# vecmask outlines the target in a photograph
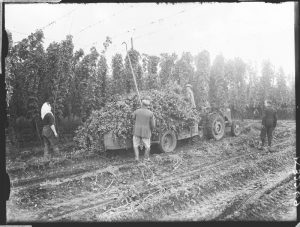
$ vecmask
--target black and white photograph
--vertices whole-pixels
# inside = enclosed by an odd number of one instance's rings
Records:
[[[6,203],[6,223],[62,222],[200,221],[297,221],[297,195],[295,186],[296,128],[295,73],[295,2],[270,3],[262,2],[224,3],[219,2],[155,3],[6,3],[4,3],[4,27],[8,40],[8,53],[5,59],[5,74],[7,115],[5,163],[11,186],[9,199]]]

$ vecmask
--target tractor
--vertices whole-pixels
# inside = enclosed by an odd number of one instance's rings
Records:
[[[201,114],[201,119],[199,123],[199,126],[202,130],[206,136],[207,138],[212,139],[218,140],[222,139],[225,134],[227,128],[228,129],[229,128],[232,136],[239,136],[241,132],[241,124],[239,120],[233,120],[230,108],[222,108],[218,109],[216,108],[214,109],[209,111]]]

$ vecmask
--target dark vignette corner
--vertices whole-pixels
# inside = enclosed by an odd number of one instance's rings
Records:
[[[299,102],[300,98],[299,97],[300,93],[299,86],[299,2],[295,2],[294,10],[294,14],[295,22],[294,20],[295,38],[295,81],[296,101],[296,135],[298,139],[296,139],[296,156],[299,164],[299,159],[300,155],[299,148],[300,143],[299,138],[299,119],[300,121],[299,114]],[[299,221],[300,213],[300,208],[298,205],[297,207],[297,221]],[[296,165],[297,172],[298,171],[300,170],[299,165]],[[298,197],[297,202],[299,204],[300,200]],[[299,191],[299,188],[297,188],[297,191]]]
[[[0,163],[0,173],[1,185],[0,189],[1,191],[0,196],[1,194],[0,201],[1,201],[0,208],[0,223],[2,224],[6,223],[6,202],[9,198],[10,187],[9,178],[8,174],[6,173],[5,162],[5,130],[8,126],[8,123],[6,113],[6,99],[5,76],[5,58],[8,53],[8,39],[7,34],[4,27],[5,21],[5,10],[4,3],[1,4],[2,10],[2,15],[1,13],[2,21],[2,47],[1,52],[2,50],[1,57],[1,70],[2,70],[0,82],[0,103],[1,107],[0,118],[0,129],[1,127],[0,136]]]
[[[8,127],[8,123],[6,115],[6,100],[5,77],[5,56],[7,55],[8,47],[8,43],[7,34],[4,27],[5,21],[5,8],[3,3],[2,6],[2,33],[3,37],[2,44],[2,53],[1,62],[2,72],[0,82],[0,106],[1,104],[0,113],[0,129],[1,127],[0,138],[0,175],[1,183],[0,192],[1,197],[0,198],[1,203],[0,206],[0,224],[6,223],[6,200],[8,199],[7,195],[9,188],[9,184],[6,183],[10,181],[9,180],[5,167],[5,128]],[[295,14],[295,86],[299,88],[299,22],[299,3],[295,1],[295,6],[294,10]],[[296,89],[296,127],[296,132],[297,138],[299,138],[299,119],[300,121],[299,112],[299,101],[300,89]],[[82,3],[95,2],[91,1],[67,0],[66,1],[62,0],[61,3]],[[300,157],[299,146],[299,139],[296,142],[296,157]],[[77,226],[76,223],[57,223],[61,225]],[[300,208],[298,205],[297,210],[297,221],[299,221],[300,213]],[[234,226],[238,226],[242,223],[234,223],[228,223]],[[225,223],[205,223],[208,224],[215,224],[221,226]],[[255,225],[257,223],[243,223],[249,226]],[[99,0],[96,2],[110,2],[103,0]],[[134,0],[124,1],[125,2],[135,2]],[[300,170],[300,168],[297,164],[297,170]],[[172,223],[165,223],[168,225],[172,225]],[[34,225],[32,226],[40,226],[40,224]],[[198,224],[196,223],[186,223],[189,224]],[[44,222],[41,226],[45,226]],[[300,201],[300,199],[298,199],[298,204]],[[146,0],[141,2],[147,2]],[[264,2],[270,2],[269,0]],[[275,2],[281,2],[280,0]],[[89,224],[88,222],[83,224]],[[274,223],[269,226],[276,224]],[[3,182],[5,187],[3,187]],[[126,223],[122,223],[125,224],[126,227]]]

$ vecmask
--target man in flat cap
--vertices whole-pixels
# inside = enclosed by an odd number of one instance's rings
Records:
[[[133,131],[133,146],[135,154],[135,160],[139,162],[139,147],[145,146],[145,159],[147,160],[149,159],[151,140],[151,134],[155,126],[155,118],[153,112],[149,110],[149,108],[151,101],[150,97],[146,96],[142,98],[142,107],[139,109],[135,110],[133,114],[133,118],[135,121],[135,123]]]
[[[262,119],[261,134],[261,141],[262,141],[260,149],[264,149],[263,148],[265,144],[265,139],[267,135],[268,141],[268,145],[269,151],[272,143],[272,140],[273,132],[276,126],[277,122],[277,115],[275,110],[272,106],[272,104],[270,100],[265,100],[264,104],[265,106],[265,107]]]

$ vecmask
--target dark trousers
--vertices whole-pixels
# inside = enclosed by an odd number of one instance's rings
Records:
[[[44,126],[42,133],[42,135],[44,146],[44,156],[48,156],[51,148],[52,148],[53,153],[58,153],[59,151],[57,144],[58,141],[54,135],[54,134],[49,126]]]
[[[55,137],[54,136],[52,137],[47,137],[43,136],[44,148],[44,155],[48,155],[52,147],[52,152],[54,153],[58,153],[59,151],[57,144],[57,141]]]
[[[263,147],[265,143],[265,139],[267,135],[268,141],[268,146],[271,146],[272,142],[273,134],[274,127],[268,127],[266,126],[262,128],[261,130],[261,134],[260,136],[261,136],[262,145]]]

